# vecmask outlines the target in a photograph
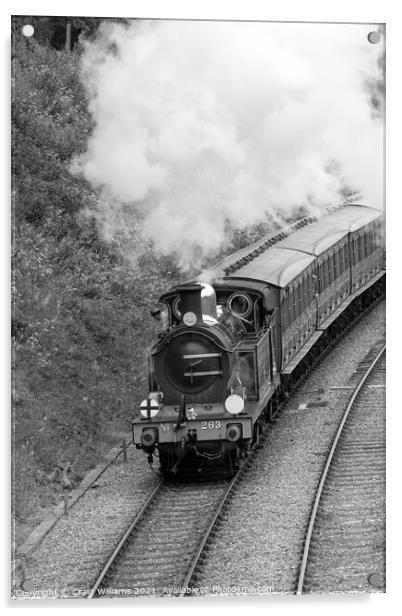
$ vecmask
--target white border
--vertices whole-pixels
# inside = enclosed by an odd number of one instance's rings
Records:
[[[399,460],[396,452],[400,450],[401,426],[397,384],[400,379],[400,319],[401,311],[399,287],[402,280],[400,271],[402,264],[399,248],[401,244],[400,222],[401,134],[400,58],[401,54],[400,36],[402,24],[397,2],[390,0],[337,0],[331,3],[320,0],[245,0],[191,2],[183,0],[142,0],[103,2],[86,0],[63,2],[17,0],[10,2],[6,0],[2,5],[0,25],[2,32],[4,58],[1,64],[5,96],[2,100],[4,133],[2,150],[5,193],[1,211],[1,228],[3,233],[1,279],[5,291],[2,297],[9,297],[9,157],[9,62],[10,14],[114,16],[209,19],[235,19],[301,21],[319,21],[387,23],[387,222],[388,288],[387,292],[389,345],[388,352],[388,445],[387,504],[388,508],[387,545],[388,556],[387,595],[358,596],[354,595],[298,597],[274,596],[263,598],[200,600],[150,602],[113,601],[91,604],[79,602],[41,602],[30,605],[30,609],[58,608],[79,610],[83,608],[110,609],[122,607],[142,612],[160,608],[167,612],[195,610],[201,613],[208,609],[244,611],[246,606],[259,612],[274,609],[286,614],[294,608],[301,613],[322,612],[338,615],[345,610],[377,615],[379,611],[397,606],[400,563],[398,551],[401,525],[398,504],[398,494],[400,482]],[[4,607],[19,611],[29,606],[7,601],[9,590],[9,554],[3,549],[1,579],[4,584],[0,590]],[[3,337],[1,341],[3,350],[9,348],[9,303],[3,302],[4,326]],[[6,355],[2,372],[3,391],[9,392],[8,366],[10,357]],[[3,452],[9,452],[9,421],[3,423]],[[4,466],[5,484],[9,490],[9,455],[2,453],[7,460]],[[9,537],[9,509],[2,517],[5,536]],[[3,406],[3,416],[7,418],[8,395]]]
[[[340,0],[330,3],[313,0],[284,0],[280,2],[272,2],[268,0],[232,0],[228,2],[220,2],[212,0],[203,0],[203,2],[192,3],[185,0],[131,0],[116,0],[109,2],[90,0],[72,0],[68,2],[52,2],[48,0],[36,0],[34,4],[29,0],[14,0],[14,2],[5,2],[6,9],[16,14],[28,15],[33,13],[37,15],[85,15],[174,18],[240,19],[308,21],[341,21],[345,22],[356,21],[373,22],[388,21],[390,14],[395,14],[395,8],[390,0],[379,2],[372,0]]]

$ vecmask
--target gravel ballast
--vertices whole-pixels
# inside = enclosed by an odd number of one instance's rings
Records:
[[[308,518],[316,489],[331,441],[337,428],[343,411],[351,393],[351,389],[339,389],[348,385],[348,381],[357,365],[377,340],[385,339],[385,303],[381,302],[336,346],[282,410],[279,420],[273,426],[250,471],[234,495],[228,516],[221,522],[215,543],[211,548],[197,581],[205,594],[244,594],[294,593]]]
[[[47,598],[70,596],[83,597],[89,588],[102,566],[134,516],[158,482],[158,476],[150,470],[143,452],[131,447],[127,449],[127,463],[121,456],[112,464],[69,512],[67,516],[63,517],[44,539],[38,548],[25,559],[25,577],[32,591],[23,596],[31,597],[35,595]]]

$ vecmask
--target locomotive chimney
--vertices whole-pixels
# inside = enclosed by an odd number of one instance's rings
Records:
[[[180,309],[182,322],[188,326],[199,325],[203,324],[201,300],[201,292],[203,288],[202,285],[195,283],[190,283],[177,287],[177,289],[180,294]]]

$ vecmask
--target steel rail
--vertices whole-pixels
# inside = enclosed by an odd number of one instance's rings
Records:
[[[302,560],[296,593],[298,595],[302,594],[312,536],[316,519],[319,504],[328,473],[338,442],[351,409],[359,393],[367,379],[386,349],[386,344],[384,344],[358,383],[349,401],[339,426],[326,462],[317,491],[312,511],[306,536]]]
[[[226,501],[234,486],[237,482],[244,467],[243,465],[231,480],[222,497],[215,509],[214,513],[206,529],[203,534],[195,555],[192,560],[181,588],[180,597],[187,596],[186,589],[188,588],[203,551],[213,529]]]
[[[117,545],[98,577],[87,598],[92,599],[104,580],[108,572],[121,550],[140,521],[164,483],[164,479],[162,477],[156,486],[141,508]]]
[[[228,486],[222,496],[219,502],[215,508],[214,512],[203,534],[196,552],[192,560],[181,588],[180,597],[192,595],[190,593],[186,593],[190,583],[209,538],[215,526],[220,514],[230,495],[237,483],[248,469],[251,464],[259,443],[266,437],[269,424],[268,423],[258,439],[250,450],[248,455],[234,476],[230,481]]]

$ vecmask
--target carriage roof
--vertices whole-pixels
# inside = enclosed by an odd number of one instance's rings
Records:
[[[278,241],[274,246],[267,248],[257,256],[237,268],[232,274],[224,276],[224,269],[248,255],[254,247],[263,244],[263,240],[226,258],[215,267],[208,270],[208,277],[218,279],[220,283],[224,277],[225,283],[232,279],[243,279],[259,281],[282,288],[286,286],[323,252],[335,244],[349,233],[358,230],[373,221],[382,217],[383,212],[374,208],[358,205],[348,205],[294,232],[287,237]]]

